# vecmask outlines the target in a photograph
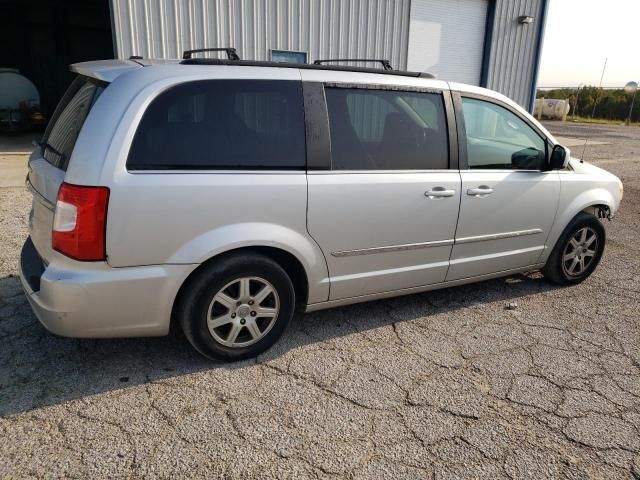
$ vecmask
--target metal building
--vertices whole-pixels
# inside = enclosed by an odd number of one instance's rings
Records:
[[[500,91],[527,108],[532,109],[548,0],[110,0],[112,27],[115,55],[121,59],[134,55],[152,58],[179,58],[185,49],[234,46],[243,59],[311,62],[316,59],[337,58],[388,58],[394,68],[429,72],[444,80],[480,85]]]
[[[37,86],[45,111],[50,114],[73,78],[68,69],[69,63],[135,55],[160,58],[179,58],[185,49],[234,46],[243,59],[265,60],[310,61],[326,58],[387,58],[394,68],[431,72],[441,79],[481,85],[501,91],[527,108],[532,108],[546,12],[547,0],[55,0],[11,0],[0,3],[0,25],[9,43],[0,52],[0,67],[16,68]]]

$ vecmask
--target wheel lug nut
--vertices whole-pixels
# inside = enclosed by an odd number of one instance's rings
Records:
[[[241,302],[239,301],[237,301],[236,305],[239,306],[241,305]]]
[[[235,312],[234,314],[233,312],[231,315],[231,318],[235,318],[236,316]]]
[[[255,311],[251,311],[250,315],[253,317],[257,316],[256,315],[256,312]]]
[[[254,303],[253,299],[252,301],[251,299],[248,303],[249,305],[253,305]]]
[[[241,319],[240,322],[241,325],[243,325],[247,322],[246,321],[245,319]]]

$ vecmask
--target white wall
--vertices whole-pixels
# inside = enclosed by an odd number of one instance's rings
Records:
[[[408,69],[435,74],[439,79],[477,85],[480,83],[488,4],[488,0],[413,0],[411,5],[408,53]]]

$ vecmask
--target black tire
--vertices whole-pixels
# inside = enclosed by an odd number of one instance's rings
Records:
[[[177,318],[187,339],[197,351],[208,358],[227,361],[236,361],[254,357],[271,347],[281,336],[292,319],[295,308],[295,291],[288,275],[278,263],[263,255],[253,253],[232,254],[215,261],[198,272],[187,283],[179,301],[177,311]],[[217,309],[220,305],[212,304],[215,296],[227,285],[242,278],[250,277],[266,280],[278,295],[270,296],[271,302],[278,302],[279,308],[276,316],[269,329],[265,328],[264,336],[248,346],[228,346],[221,343],[213,337],[218,331],[210,332],[207,321],[210,306],[215,305]],[[248,327],[238,326],[241,331],[238,338],[242,335],[252,342]],[[252,280],[254,286],[260,287],[259,281]],[[240,314],[234,314],[234,317],[239,318]],[[247,321],[251,320],[247,315]]]
[[[587,213],[581,212],[570,222],[561,235],[553,249],[542,271],[545,277],[552,282],[562,285],[571,285],[580,283],[590,276],[596,268],[599,263],[603,253],[606,239],[606,235],[604,227],[598,219],[593,215]],[[563,265],[563,259],[564,255],[579,254],[581,249],[575,249],[573,245],[569,246],[570,242],[579,240],[574,237],[579,234],[584,228],[591,229],[587,231],[596,235],[594,242],[597,246],[594,248],[595,254],[589,257],[585,256],[584,258],[589,260],[583,271],[572,274],[569,271],[574,261],[568,259]]]

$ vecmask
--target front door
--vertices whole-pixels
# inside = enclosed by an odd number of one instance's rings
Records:
[[[521,117],[505,107],[491,101],[474,98],[462,97],[468,169],[461,170],[462,188],[460,215],[447,280],[455,280],[480,275],[500,272],[536,264],[545,246],[546,239],[553,224],[559,199],[560,185],[558,173],[553,171],[541,171],[546,158],[546,140]]]
[[[321,247],[327,260],[330,276],[330,299],[335,300],[420,286],[444,281],[447,272],[455,231],[460,199],[460,177],[457,170],[449,170],[449,150],[446,118],[442,92],[403,91],[360,88],[334,86],[324,88],[329,119],[332,161],[330,169],[308,172],[308,230]]]

